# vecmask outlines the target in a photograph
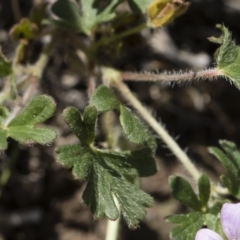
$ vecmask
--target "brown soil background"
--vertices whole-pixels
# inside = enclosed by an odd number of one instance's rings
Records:
[[[2,195],[0,201],[0,239],[13,240],[68,240],[77,239],[100,240],[104,239],[107,225],[106,219],[94,221],[88,209],[83,208],[80,203],[84,184],[73,179],[70,170],[65,169],[57,163],[54,157],[54,149],[57,145],[61,145],[76,141],[61,117],[62,110],[67,106],[73,105],[82,110],[87,105],[86,79],[78,74],[76,69],[65,55],[68,49],[64,48],[60,41],[46,69],[38,93],[45,93],[54,97],[57,103],[57,115],[47,122],[60,132],[60,136],[55,145],[47,147],[35,146],[31,147],[19,146],[11,140],[8,152],[0,156],[0,168],[2,172],[9,164],[10,157],[17,159],[11,168],[11,177],[2,190]],[[162,121],[173,136],[179,136],[177,141],[183,149],[187,149],[188,154],[200,170],[207,171],[215,181],[224,170],[208,152],[207,146],[218,146],[218,139],[227,139],[236,142],[240,147],[240,116],[239,112],[240,92],[223,79],[219,79],[213,82],[200,82],[186,86],[163,87],[155,84],[143,83],[128,83],[131,88],[145,105],[154,112],[156,118]],[[236,42],[240,45],[240,0],[195,0],[191,5],[187,13],[179,18],[167,28],[152,32],[148,30],[143,31],[142,35],[134,35],[128,38],[128,51],[121,55],[116,59],[111,59],[113,65],[119,69],[130,70],[140,70],[165,69],[169,70],[188,69],[196,70],[214,65],[213,54],[218,46],[206,40],[208,36],[220,36],[220,31],[215,28],[215,24],[222,23],[230,29]],[[159,138],[156,159],[160,171],[155,175],[142,180],[142,189],[152,195],[155,200],[155,206],[147,210],[147,216],[136,231],[128,229],[125,223],[121,221],[118,240],[133,240],[137,239],[166,240],[172,226],[164,221],[164,217],[168,215],[188,211],[172,198],[169,192],[168,177],[173,174],[185,177],[195,184],[186,171],[176,159],[165,147]],[[5,54],[12,58],[16,44],[9,39],[8,32],[15,22],[9,0],[0,0],[0,43]],[[32,4],[31,0],[19,0],[22,16],[28,16]],[[36,53],[39,47],[36,43]]]

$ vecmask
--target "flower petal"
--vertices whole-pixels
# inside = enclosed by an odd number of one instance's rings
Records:
[[[222,208],[221,211],[221,221],[223,230],[229,240],[236,239],[240,239],[240,203],[235,204],[225,203]]]
[[[223,240],[222,237],[215,232],[209,229],[200,229],[197,233],[195,237],[195,240]]]

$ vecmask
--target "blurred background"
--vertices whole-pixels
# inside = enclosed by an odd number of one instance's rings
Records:
[[[0,240],[70,240],[74,239],[103,240],[105,236],[107,219],[94,220],[89,210],[83,207],[81,203],[81,197],[85,184],[74,179],[69,171],[56,162],[54,150],[56,146],[75,142],[76,140],[61,117],[62,110],[68,106],[77,106],[81,112],[88,103],[87,90],[87,82],[85,78],[84,69],[76,63],[67,36],[63,33],[46,68],[38,91],[53,96],[57,103],[57,114],[46,123],[56,128],[60,136],[53,146],[42,147],[38,145],[30,147],[20,146],[15,142],[9,140],[10,146],[6,153],[0,155]],[[128,82],[129,86],[156,117],[159,121],[163,122],[171,135],[175,137],[182,148],[186,150],[190,157],[200,170],[208,173],[216,182],[219,175],[224,171],[215,158],[208,153],[207,146],[218,146],[218,139],[226,139],[235,142],[240,147],[240,91],[222,78],[211,82],[207,81],[169,87],[151,83]],[[196,0],[191,2],[189,10],[182,16],[166,27],[156,30],[145,29],[139,34],[131,35],[125,39],[124,51],[119,53],[111,53],[111,45],[109,51],[99,52],[101,60],[119,69],[128,71],[153,70],[197,70],[215,66],[213,57],[218,45],[208,42],[207,37],[220,35],[220,31],[214,27],[217,23],[224,24],[232,33],[233,38],[240,46],[240,0]],[[185,177],[195,184],[186,171],[165,146],[161,139],[157,139],[158,145],[156,159],[159,170],[158,174],[141,180],[142,189],[153,196],[155,200],[155,206],[147,210],[147,217],[136,230],[129,230],[125,222],[121,221],[119,233],[119,240],[149,239],[154,240],[167,240],[171,225],[164,222],[164,216],[189,211],[170,196],[168,184],[168,177],[173,174]],[[0,44],[4,54],[12,60],[17,44],[9,36],[9,31],[20,17],[28,17],[31,9],[34,5],[49,1],[37,0],[18,0],[19,12],[12,8],[14,0],[0,0]],[[33,63],[41,50],[41,42],[35,42],[33,48]],[[128,11],[127,4],[120,4],[118,11]],[[0,82],[0,88],[4,83]]]

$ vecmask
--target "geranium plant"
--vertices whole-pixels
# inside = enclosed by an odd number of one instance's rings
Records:
[[[227,172],[220,177],[219,183],[215,183],[206,173],[200,172],[185,152],[170,135],[162,124],[152,116],[130,89],[126,82],[131,81],[140,81],[161,82],[169,84],[201,80],[218,80],[220,76],[231,82],[240,90],[240,48],[232,39],[229,30],[223,25],[216,25],[221,31],[221,37],[210,37],[209,40],[220,45],[215,54],[216,67],[197,71],[176,72],[172,73],[128,72],[118,69],[104,60],[104,54],[109,51],[116,53],[123,49],[126,38],[146,28],[152,29],[165,27],[189,10],[190,2],[182,0],[121,0],[103,1],[83,0],[79,1],[65,0],[55,0],[33,8],[28,18],[22,18],[12,27],[10,34],[13,40],[18,42],[13,60],[9,60],[0,51],[0,77],[4,83],[0,93],[0,152],[5,153],[9,146],[8,139],[13,139],[20,144],[29,146],[40,144],[46,147],[54,142],[58,136],[58,131],[52,127],[40,126],[55,114],[56,106],[55,100],[49,95],[36,95],[36,90],[42,81],[45,68],[58,44],[59,37],[65,35],[68,41],[70,60],[78,56],[77,64],[73,61],[87,80],[88,103],[81,112],[76,107],[68,106],[63,110],[62,117],[78,140],[74,143],[56,147],[56,160],[65,167],[69,169],[77,180],[86,182],[82,197],[82,204],[89,208],[95,219],[106,217],[111,221],[115,221],[114,231],[110,235],[113,240],[117,238],[118,219],[122,216],[129,228],[135,229],[146,216],[146,209],[154,205],[154,198],[140,189],[139,178],[153,176],[158,170],[154,158],[157,146],[154,135],[157,134],[191,175],[197,186],[197,192],[187,180],[179,176],[169,176],[169,186],[172,196],[191,211],[186,214],[176,214],[166,217],[166,221],[176,224],[170,232],[170,238],[174,240],[207,239],[222,239],[224,232],[229,240],[239,239],[240,209],[238,204],[224,203],[227,201],[238,202],[240,198],[240,151],[232,141],[219,140],[220,148],[210,147],[208,151],[218,159]],[[124,148],[114,132],[108,129],[105,133],[99,126],[99,119],[108,112],[115,115],[125,142]],[[42,40],[42,50],[33,64],[31,58],[33,43]],[[123,13],[117,9],[122,4],[128,5],[129,13]],[[97,131],[102,133],[105,144],[101,144],[97,136]],[[131,20],[140,15],[140,23],[136,24]]]

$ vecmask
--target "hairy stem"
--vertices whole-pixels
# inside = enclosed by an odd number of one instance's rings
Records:
[[[123,80],[126,81],[130,80],[131,81],[150,81],[155,82],[159,81],[166,82],[178,82],[180,83],[185,81],[198,80],[202,79],[203,80],[211,80],[215,79],[222,74],[220,70],[216,68],[212,68],[212,69],[201,70],[197,72],[190,71],[188,72],[182,72],[176,73],[178,72],[170,73],[158,73],[160,74],[145,72],[141,73],[123,72],[121,75]]]
[[[169,148],[185,167],[195,180],[197,181],[200,175],[200,173],[194,165],[187,155],[179,146],[176,142],[169,134],[161,124],[155,120],[152,116],[147,110],[147,109],[143,107],[141,103],[133,94],[129,89],[126,84],[125,84],[121,81],[116,81],[112,82],[112,84],[117,90],[121,92],[122,96],[134,107],[141,116],[150,126],[161,138],[166,144]]]

